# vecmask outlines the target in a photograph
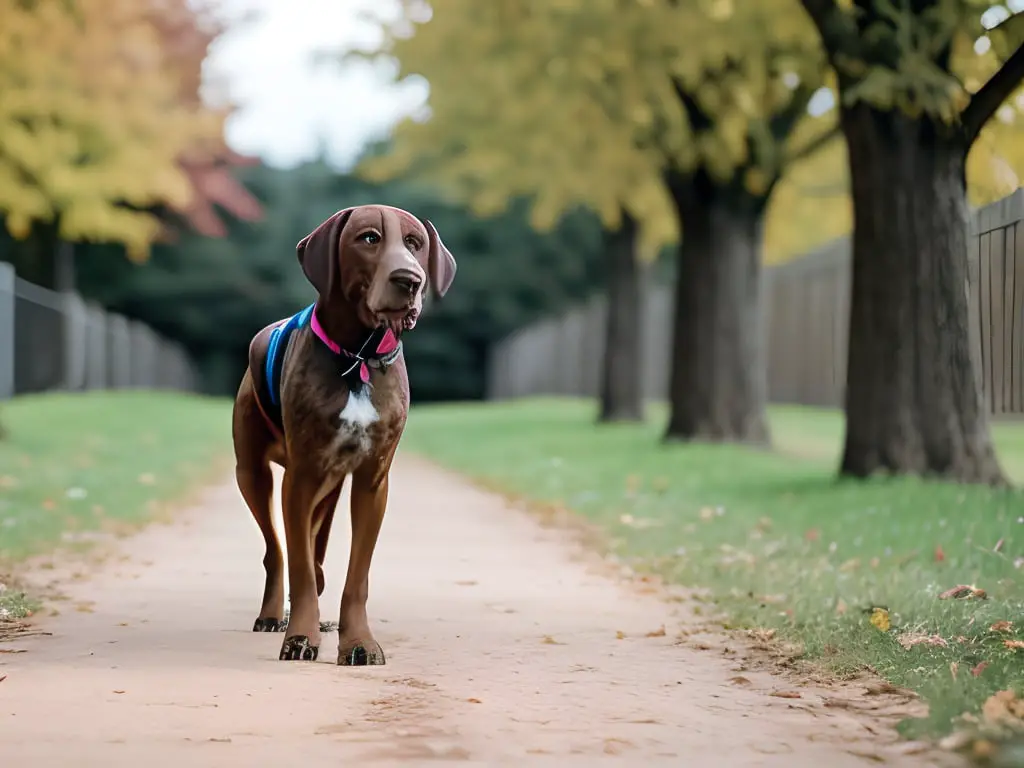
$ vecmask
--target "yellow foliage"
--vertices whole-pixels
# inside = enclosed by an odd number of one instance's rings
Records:
[[[761,0],[757,3],[693,0],[689,2],[597,0],[532,3],[431,0],[429,17],[420,2],[406,0],[404,18],[387,28],[383,44],[373,52],[397,58],[401,76],[420,75],[430,81],[430,120],[403,122],[395,132],[392,152],[364,163],[359,172],[377,180],[415,171],[459,191],[480,213],[497,211],[514,195],[534,196],[534,226],[549,227],[568,209],[583,204],[599,214],[606,226],[614,227],[623,209],[640,223],[643,254],[651,254],[680,235],[663,176],[669,168],[688,172],[699,165],[723,182],[741,173],[753,192],[766,192],[785,165],[785,148],[767,127],[770,120],[813,91],[826,72],[810,23],[793,0]],[[698,108],[712,118],[710,125],[693,124],[677,89],[683,87]]]
[[[123,242],[132,258],[144,258],[161,228],[158,220],[142,210],[159,204],[185,206],[193,191],[176,161],[189,146],[220,135],[223,118],[181,100],[181,79],[170,53],[162,49],[157,26],[161,5],[154,0],[57,0],[0,0],[0,211],[6,218],[8,230],[16,237],[26,237],[33,222],[58,220],[62,239]]]

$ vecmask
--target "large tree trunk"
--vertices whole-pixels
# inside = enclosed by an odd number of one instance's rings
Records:
[[[965,482],[998,483],[1004,479],[991,443],[987,414],[970,355],[966,285],[968,216],[965,181],[966,142],[957,132],[896,112],[881,112],[862,102],[842,110],[842,126],[848,143],[854,211],[853,264],[846,403],[846,438],[840,473],[864,478],[877,471],[939,476]]]
[[[601,377],[599,422],[641,421],[643,417],[643,389],[642,385],[643,365],[642,310],[643,268],[637,257],[638,223],[627,213],[623,211],[621,229],[605,232],[603,245],[606,258],[606,283],[607,317]]]
[[[682,242],[676,280],[669,396],[671,412],[666,439],[700,440],[768,444],[769,438],[766,414],[766,363],[762,336],[761,264],[765,199],[751,196],[739,184],[722,187],[702,172],[694,176],[669,176],[667,181],[682,227]]]

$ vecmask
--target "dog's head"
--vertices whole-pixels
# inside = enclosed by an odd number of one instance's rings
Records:
[[[345,209],[334,214],[297,244],[297,257],[306,276],[319,293],[321,302],[329,307],[342,301],[354,309],[360,322],[368,328],[387,326],[397,334],[414,327],[422,309],[424,291],[429,287],[438,299],[446,293],[455,276],[456,262],[430,221],[421,220],[404,210],[384,205],[369,205]]]

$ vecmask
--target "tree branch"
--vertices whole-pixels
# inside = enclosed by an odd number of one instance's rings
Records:
[[[785,159],[785,165],[787,166],[805,159],[816,153],[842,134],[841,125],[837,124],[824,131],[812,140],[808,142],[798,150],[787,155]]]
[[[1024,44],[1021,44],[996,73],[973,95],[961,116],[968,147],[971,146],[984,126],[1024,79]]]

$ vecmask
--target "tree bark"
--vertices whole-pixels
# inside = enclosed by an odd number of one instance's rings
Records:
[[[603,245],[606,261],[606,288],[607,316],[601,377],[599,423],[643,421],[643,343],[642,312],[643,268],[637,257],[638,223],[623,210],[621,227],[616,231],[605,231]]]
[[[669,393],[671,413],[665,439],[768,444],[770,439],[766,415],[767,384],[766,363],[762,333],[761,266],[765,198],[750,196],[739,183],[726,186],[714,183],[704,171],[691,176],[670,174],[666,179],[680,220],[683,235],[676,280]]]
[[[968,205],[966,200],[965,161],[969,143],[963,133],[896,111],[880,111],[861,101],[842,110],[841,119],[848,145],[854,213],[852,285],[846,399],[846,436],[840,474],[863,478],[876,472],[938,476],[957,481],[996,484],[1005,482],[992,446],[987,413],[969,349],[967,282]]]

